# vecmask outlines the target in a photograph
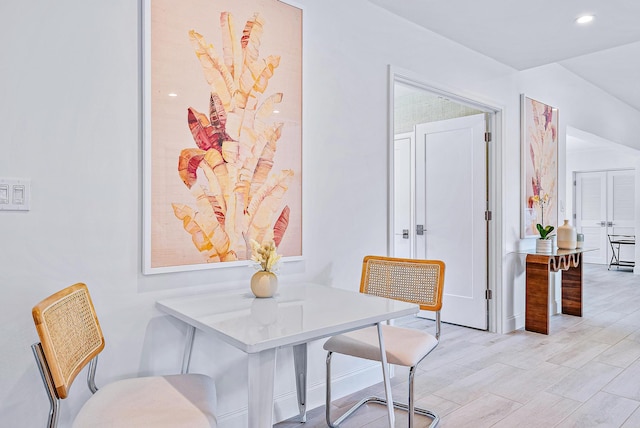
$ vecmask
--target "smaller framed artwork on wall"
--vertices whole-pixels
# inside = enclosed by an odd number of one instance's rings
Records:
[[[558,217],[557,212],[558,200],[558,109],[546,104],[521,94],[521,196],[521,238],[539,237],[536,225],[540,224],[544,227],[550,225],[557,229]]]

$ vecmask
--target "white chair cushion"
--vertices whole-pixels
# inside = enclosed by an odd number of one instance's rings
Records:
[[[432,350],[437,346],[438,340],[432,335],[425,331],[386,325],[382,325],[383,336],[387,360],[391,364],[410,367],[415,366]],[[375,361],[381,360],[377,330],[375,326],[332,337],[324,343],[324,350]]]
[[[146,427],[161,428],[166,427],[205,428],[216,427],[216,392],[213,380],[208,376],[196,374],[178,375],[134,378],[117,381],[100,388],[83,406],[73,423],[73,428],[85,428]]]

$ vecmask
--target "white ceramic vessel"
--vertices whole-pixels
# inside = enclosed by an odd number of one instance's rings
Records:
[[[272,272],[266,271],[258,271],[252,276],[251,281],[251,289],[253,293],[256,297],[263,298],[272,297],[277,290],[278,286],[278,279],[276,275]]]
[[[577,235],[575,227],[569,224],[569,220],[564,219],[564,224],[557,228],[557,244],[559,249],[566,249],[571,250],[576,248],[577,244]]]
[[[553,248],[553,241],[550,239],[537,239],[536,242],[536,252],[539,253],[551,253]]]

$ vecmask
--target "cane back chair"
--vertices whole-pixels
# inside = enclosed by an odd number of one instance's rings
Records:
[[[440,333],[440,310],[442,305],[445,265],[442,261],[394,258],[378,256],[366,256],[363,262],[360,292],[415,303],[423,310],[436,311],[436,331],[434,336],[425,331],[390,325],[382,325],[387,361],[391,364],[409,367],[409,379],[408,404],[394,402],[394,407],[408,412],[408,424],[410,428],[414,426],[414,412],[432,418],[431,427],[435,427],[439,421],[438,415],[430,410],[416,408],[414,404],[414,378],[416,366],[438,345]],[[337,353],[370,360],[381,361],[377,331],[376,327],[370,327],[330,338],[324,345],[324,349],[328,352],[326,362],[326,422],[331,427],[336,427],[355,412],[361,406],[368,403],[387,404],[386,400],[378,397],[367,397],[356,404],[335,421],[331,421],[331,359],[333,353]]]
[[[81,370],[88,364],[87,381],[89,388],[93,394],[80,410],[73,423],[73,428],[88,427],[174,427],[181,426],[210,428],[216,426],[215,408],[217,403],[214,381],[208,376],[195,374],[144,377],[115,381],[98,390],[95,384],[95,374],[98,355],[106,345],[86,284],[78,283],[55,293],[34,306],[32,314],[40,342],[33,344],[32,348],[50,403],[48,427],[53,428],[57,426],[60,410],[60,400],[67,398],[74,380]]]

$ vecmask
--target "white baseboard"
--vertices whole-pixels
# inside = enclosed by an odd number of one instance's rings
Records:
[[[514,331],[524,326],[524,315],[514,315],[507,318],[503,325],[503,333],[506,334]]]

